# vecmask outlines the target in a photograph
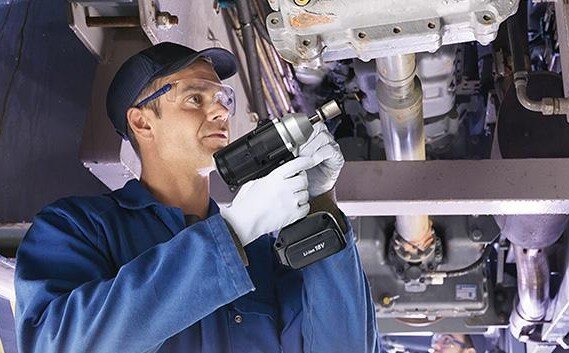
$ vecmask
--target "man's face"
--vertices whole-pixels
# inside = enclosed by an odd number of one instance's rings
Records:
[[[466,338],[465,335],[457,334],[441,334],[433,336],[433,340],[431,345],[433,353],[475,353],[475,350],[472,348],[468,348],[465,342]]]
[[[182,92],[184,87],[179,83],[177,91],[174,95],[164,95],[159,98],[159,118],[153,116],[152,121],[155,147],[160,158],[170,163],[176,163],[194,168],[198,170],[207,170],[213,167],[213,153],[226,146],[229,140],[229,111],[219,102],[204,104],[197,102],[210,99],[214,91],[201,88],[195,88]],[[201,60],[186,68],[169,76],[160,79],[158,83],[159,87],[172,82],[206,82],[221,83],[211,64]]]

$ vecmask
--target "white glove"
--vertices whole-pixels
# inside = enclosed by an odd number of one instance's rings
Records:
[[[318,196],[332,189],[336,182],[344,163],[344,158],[339,146],[334,139],[323,122],[319,122],[314,125],[314,130],[307,142],[299,147],[299,157],[311,156],[322,161],[321,163],[307,171],[309,196],[314,197]]]
[[[309,211],[309,195],[307,190],[308,182],[305,170],[313,167],[323,160],[311,157],[299,157],[282,165],[263,178],[252,180],[243,185],[229,206],[220,208],[220,214],[233,229],[244,247],[262,235],[282,228],[307,215]]]

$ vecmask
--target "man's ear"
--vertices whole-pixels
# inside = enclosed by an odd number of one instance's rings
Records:
[[[127,110],[127,123],[130,127],[134,133],[138,142],[142,139],[152,139],[153,133],[151,122],[149,120],[148,114],[143,114],[142,110],[138,108],[132,107]]]

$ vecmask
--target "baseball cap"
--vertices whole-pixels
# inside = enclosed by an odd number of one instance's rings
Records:
[[[237,68],[235,56],[230,52],[222,48],[210,48],[198,51],[179,44],[168,42],[163,42],[146,49],[136,54],[123,63],[115,75],[108,90],[106,100],[107,113],[116,130],[123,138],[127,140],[127,124],[126,113],[128,109],[134,105],[136,99],[147,85],[157,78],[167,76],[186,67],[202,56],[211,59],[214,69],[221,80],[227,79],[236,73]]]

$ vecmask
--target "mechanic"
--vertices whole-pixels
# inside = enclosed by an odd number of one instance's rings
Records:
[[[123,188],[102,196],[65,198],[49,205],[36,216],[18,251],[15,283],[17,300],[16,321],[19,353],[128,352],[249,352],[362,353],[379,351],[374,306],[354,241],[352,227],[335,204],[334,185],[345,160],[325,124],[319,124],[297,158],[284,164],[265,177],[248,182],[239,190],[230,206],[219,208],[209,195],[209,175],[215,168],[212,154],[229,144],[229,121],[234,112],[234,90],[220,81],[236,74],[236,59],[227,49],[211,48],[198,52],[174,43],[162,43],[142,51],[126,61],[115,75],[107,96],[107,112],[117,132],[130,141],[141,160],[141,180],[130,180]],[[307,215],[311,211],[326,210],[334,214],[345,232],[348,244],[344,250],[301,270],[291,270],[279,265],[272,250],[274,236],[269,234]]]

